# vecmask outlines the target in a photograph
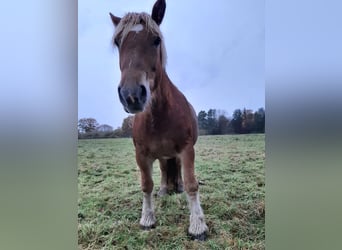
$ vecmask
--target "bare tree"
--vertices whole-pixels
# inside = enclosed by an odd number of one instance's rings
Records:
[[[79,132],[80,131],[82,133],[87,133],[95,131],[97,126],[99,125],[95,118],[83,118],[78,121]]]
[[[123,121],[121,129],[122,129],[122,135],[125,137],[130,137],[132,134],[132,129],[134,120],[134,116],[130,116],[126,117]]]

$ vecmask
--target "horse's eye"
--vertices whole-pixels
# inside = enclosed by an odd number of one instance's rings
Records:
[[[161,41],[160,37],[159,37],[155,38],[155,39],[153,43],[154,46],[156,47],[160,45]]]

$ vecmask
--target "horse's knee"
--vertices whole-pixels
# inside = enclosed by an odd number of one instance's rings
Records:
[[[139,158],[137,158],[137,162],[140,169],[141,181],[141,190],[146,193],[151,193],[153,189],[152,169],[152,165],[147,162],[145,161],[147,160],[142,160]]]

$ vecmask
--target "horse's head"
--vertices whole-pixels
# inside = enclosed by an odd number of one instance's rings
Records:
[[[164,0],[159,0],[154,4],[151,16],[145,13],[129,13],[122,18],[117,17],[110,13],[110,16],[116,29],[113,37],[113,41],[118,48],[119,52],[119,59],[121,74],[121,80],[118,89],[119,98],[126,112],[131,113],[137,113],[143,111],[150,101],[151,93],[156,87],[158,76],[165,66],[166,56],[165,48],[162,35],[159,28],[165,12],[166,5]]]

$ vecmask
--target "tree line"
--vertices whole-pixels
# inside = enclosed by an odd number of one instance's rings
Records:
[[[243,108],[243,110],[237,108],[233,113],[232,117],[227,117],[224,111],[213,109],[208,110],[208,112],[200,111],[197,116],[198,120],[199,131],[200,135],[209,135],[232,134],[262,133],[266,132],[265,131],[265,112],[264,108],[260,108],[254,112],[252,110]]]
[[[112,126],[105,124],[99,125],[95,118],[83,118],[78,121],[78,138],[80,139],[111,138],[118,138],[131,137],[132,133],[133,120],[134,116],[128,116],[123,120],[122,125],[122,126],[115,129],[114,130]]]
[[[207,112],[203,110],[200,111],[197,116],[199,131],[199,135],[211,135],[234,134],[263,133],[265,133],[265,112],[264,108],[259,108],[257,111],[253,112],[253,110],[244,108],[245,109],[236,109],[231,117],[227,116],[225,111],[214,109],[209,109]],[[121,127],[114,129],[109,125],[105,124],[99,125],[95,118],[83,118],[78,121],[78,138],[81,139],[104,138],[114,138],[131,137],[134,116],[128,116],[123,121]]]

